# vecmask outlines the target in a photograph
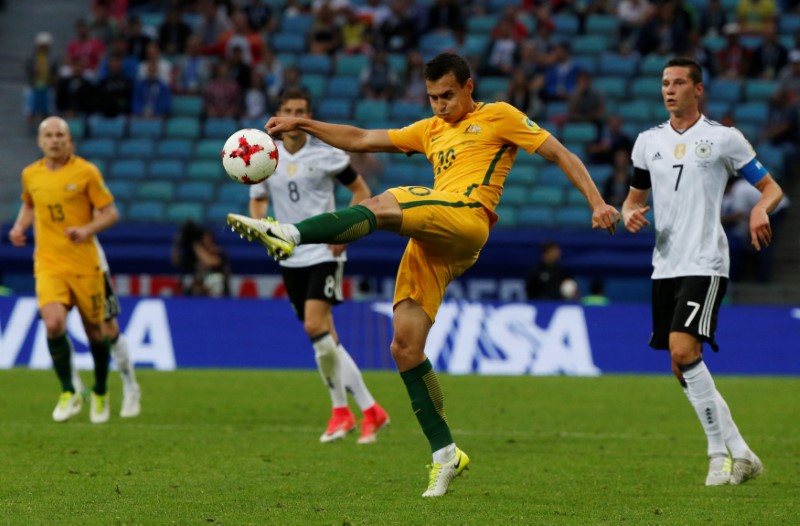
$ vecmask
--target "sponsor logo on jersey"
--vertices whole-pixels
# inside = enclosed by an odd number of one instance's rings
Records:
[[[685,156],[686,150],[686,145],[682,143],[681,144],[677,144],[674,149],[674,157],[679,160],[683,158]]]

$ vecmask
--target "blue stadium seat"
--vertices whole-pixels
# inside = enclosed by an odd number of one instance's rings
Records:
[[[709,34],[702,39],[702,44],[707,48],[713,53],[715,53],[726,46],[727,40],[725,36],[713,34]]]
[[[644,77],[653,76],[661,78],[665,64],[671,57],[665,57],[661,55],[651,54],[642,58],[639,65],[639,74]]]
[[[117,154],[118,158],[135,158],[146,159],[152,157],[155,151],[155,142],[151,139],[140,138],[136,139],[125,139],[120,141],[118,145]]]
[[[389,53],[387,56],[389,64],[393,71],[400,76],[405,75],[407,68],[407,58],[405,54],[401,53]],[[469,36],[466,38],[469,39]]]
[[[188,139],[162,139],[157,142],[156,147],[156,157],[163,159],[177,159],[186,160],[190,158],[192,154],[192,141]]]
[[[185,161],[181,159],[158,159],[150,162],[148,171],[150,179],[156,179],[167,180],[171,179],[181,181],[186,170]]]
[[[415,121],[421,118],[429,116],[430,111],[430,107],[419,103],[400,101],[396,101],[390,104],[389,115],[391,119],[407,122]]]
[[[579,189],[572,187],[568,187],[566,191],[565,197],[564,201],[567,206],[587,206],[587,202],[586,199]],[[602,185],[600,185],[596,184],[602,192]]]
[[[619,19],[614,15],[592,14],[587,17],[585,30],[587,34],[594,35],[603,35],[609,37],[614,37],[618,34]]]
[[[129,134],[131,138],[160,138],[163,132],[163,123],[161,119],[150,119],[132,118],[129,124]]]
[[[731,104],[724,101],[706,100],[703,110],[704,114],[713,120],[719,121],[727,114],[731,111]]]
[[[475,55],[481,58],[488,51],[491,40],[490,35],[480,34],[471,34],[466,36],[465,42],[462,50],[463,56],[470,56]]]
[[[777,89],[779,85],[778,81],[770,80],[763,80],[749,79],[744,85],[745,98],[748,102],[769,101]]]
[[[555,211],[555,222],[557,226],[569,228],[591,228],[592,220],[592,215],[590,210],[586,206],[580,207],[568,207],[560,208]]]
[[[338,119],[347,120],[351,118],[352,112],[352,104],[350,100],[346,99],[331,99],[324,99],[319,102],[316,112],[319,118],[326,121],[334,119]]]
[[[538,179],[538,165],[528,161],[534,157],[527,155],[518,155],[517,160],[511,169],[506,179],[507,183],[505,184],[523,185],[531,187],[535,184]]]
[[[203,125],[203,137],[210,139],[219,139],[223,141],[239,129],[238,122],[232,118],[207,118]]]
[[[652,102],[637,100],[639,101],[632,101],[628,103],[620,105],[618,109],[618,113],[622,120],[626,122],[637,123],[644,125],[649,124],[654,124],[654,113],[653,108],[656,103]]]
[[[92,137],[107,138],[122,138],[125,134],[127,119],[124,117],[106,118],[102,117],[89,117],[89,127]]]
[[[219,224],[224,225],[226,222],[227,214],[230,213],[249,214],[248,208],[246,204],[234,204],[226,202],[214,203],[208,206],[206,213],[205,220],[206,223],[214,225]]]
[[[480,95],[480,97],[487,101],[500,100],[504,100],[507,94],[509,86],[509,78],[500,76],[486,76],[478,79],[476,83],[476,89]]]
[[[755,149],[758,159],[762,164],[771,174],[776,179],[780,181],[785,176],[785,155],[784,150],[779,147],[774,146],[767,143],[759,143]]]
[[[535,206],[527,205],[519,208],[517,215],[517,224],[522,227],[547,228],[552,227],[554,223],[554,212],[552,208],[548,206]]]
[[[189,220],[192,220],[196,222],[201,222],[205,219],[204,209],[204,205],[200,203],[184,202],[180,202],[176,203],[171,203],[166,207],[165,218],[166,222],[170,223],[181,224]]]
[[[429,32],[422,35],[419,40],[419,50],[423,57],[427,60],[438,54],[448,50],[457,48],[458,44],[453,35],[447,32]]]
[[[575,142],[584,144],[594,141],[597,137],[597,127],[591,123],[586,123],[568,122],[562,127],[561,134],[561,138],[563,143]]]
[[[551,202],[551,204],[559,204],[563,198],[563,192],[560,191],[571,184],[565,173],[556,164],[547,164],[539,170],[535,188],[538,189],[546,189],[553,188],[559,191],[558,194],[558,202]]]
[[[627,80],[624,78],[616,76],[600,76],[595,78],[592,80],[593,86],[602,91],[606,98],[612,100],[623,99],[627,99]]]
[[[203,112],[204,102],[202,97],[198,95],[177,95],[172,98],[171,107],[171,115],[174,117],[200,117]]]
[[[388,119],[388,102],[381,100],[361,100],[356,102],[354,109],[353,117],[358,121],[362,123],[368,123],[381,120],[382,121]]]
[[[722,101],[730,103],[734,103],[739,101],[741,97],[741,82],[727,79],[718,79],[710,83],[711,84],[707,88],[707,97],[718,101]]]
[[[307,89],[313,100],[317,100],[324,96],[327,84],[327,76],[319,74],[303,74],[301,81],[304,87]]]
[[[735,123],[745,123],[757,126],[762,126],[766,124],[768,113],[768,105],[764,102],[747,102],[749,103],[738,104],[733,106],[734,118]]]
[[[305,33],[295,33],[279,32],[273,34],[270,40],[273,48],[276,53],[289,53],[300,54],[306,52],[306,40]]]
[[[556,14],[551,16],[551,20],[555,26],[555,34],[563,37],[565,36],[570,37],[578,34],[579,26],[578,17],[572,14]]]
[[[499,16],[495,14],[486,14],[482,15],[477,15],[468,17],[466,22],[468,34],[478,34],[489,35],[497,24]]]
[[[600,75],[615,75],[627,77],[633,76],[636,72],[638,64],[638,57],[635,55],[625,55],[607,52],[601,54],[599,60],[599,69],[598,71]]]
[[[656,101],[662,101],[661,86],[663,80],[659,77],[639,77],[631,80],[629,86],[629,94],[631,98],[635,100]]]
[[[781,13],[778,18],[779,32],[784,35],[793,35],[800,32],[800,13]]]
[[[314,22],[314,16],[311,14],[297,14],[292,16],[283,16],[280,23],[280,31],[286,33],[292,33],[302,35],[308,34]]]
[[[109,179],[113,180],[118,179],[144,179],[147,174],[146,166],[144,160],[136,159],[124,159],[113,162],[109,171]]]
[[[510,205],[501,204],[495,211],[498,215],[498,220],[494,227],[495,228],[507,229],[516,228],[519,226],[518,221],[518,208]]]
[[[198,160],[220,160],[223,144],[223,142],[218,139],[202,139],[194,142],[193,153],[193,157]]]
[[[354,55],[342,55],[337,57],[335,67],[335,74],[340,75],[359,76],[364,68],[368,65],[369,61],[368,56],[361,54]]]
[[[136,186],[134,182],[126,180],[116,180],[114,181],[107,181],[107,185],[115,199],[115,200],[124,202],[132,199],[135,193]]]
[[[200,123],[197,118],[187,117],[173,117],[166,120],[165,138],[197,139],[200,135]]]
[[[586,167],[592,179],[600,189],[604,183],[611,175],[613,170],[611,166],[606,164],[588,164]],[[636,138],[636,135],[632,136]]]
[[[84,119],[80,117],[70,118],[66,119],[70,132],[74,140],[79,141],[77,140],[83,139],[86,134],[86,125]]]
[[[297,65],[304,76],[310,74],[329,75],[333,69],[333,63],[331,59],[328,55],[314,54],[305,54],[298,57]]]
[[[188,179],[215,181],[224,181],[228,179],[228,177],[224,172],[221,161],[201,160],[193,160],[195,161],[190,161],[187,167],[187,175]]]
[[[504,188],[500,203],[504,205],[522,205],[527,203],[529,190],[526,186],[509,185],[507,184]]]
[[[597,74],[598,68],[598,61],[596,57],[591,55],[579,55],[575,54],[572,58],[573,63],[582,71],[586,72],[593,76]]]
[[[138,184],[136,190],[136,199],[146,201],[161,201],[165,202],[174,200],[175,195],[175,190],[173,182],[162,180],[157,181],[146,181]]]
[[[327,89],[327,97],[337,99],[346,99],[353,100],[359,97],[360,89],[360,81],[358,76],[348,76],[336,75],[328,78]]]
[[[246,208],[249,201],[249,187],[239,184],[234,183],[231,181],[227,181],[228,184],[223,184],[219,187],[218,202],[225,203],[229,206]]]
[[[298,58],[298,54],[294,52],[280,52],[276,53],[276,57],[280,62],[284,68],[292,66],[296,66]]]
[[[559,186],[538,186],[531,190],[528,196],[528,203],[534,205],[543,205],[556,207],[561,205],[563,201],[563,187]],[[562,172],[562,177],[566,178],[566,177]]]
[[[608,49],[608,39],[605,35],[591,34],[577,36],[571,39],[571,50],[574,56],[585,55],[598,55]]]
[[[88,161],[95,165],[100,172],[105,176],[107,172],[108,163],[106,160],[97,158],[89,158]]]
[[[164,222],[165,216],[165,204],[162,202],[143,201],[139,202],[134,201],[128,204],[127,208],[126,217],[127,221],[142,223],[159,223]]]
[[[207,181],[190,181],[178,185],[176,191],[176,196],[179,200],[190,201],[194,201],[204,203],[209,203],[213,201],[216,187],[214,183]]]
[[[114,139],[106,138],[88,138],[77,142],[77,154],[85,158],[93,158],[110,159],[116,157],[116,142]]]

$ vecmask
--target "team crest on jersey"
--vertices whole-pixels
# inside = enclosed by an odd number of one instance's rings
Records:
[[[707,159],[711,156],[712,152],[712,144],[714,144],[709,141],[701,140],[696,143],[695,149],[695,153],[698,158],[703,159]]]
[[[686,150],[686,145],[682,143],[676,145],[674,151],[674,157],[679,160],[683,158],[685,156]]]
[[[479,134],[482,130],[479,126],[472,124],[466,129],[464,133],[467,134]]]
[[[76,185],[72,183],[69,183],[65,185],[65,191],[69,192],[73,192],[78,189]]]

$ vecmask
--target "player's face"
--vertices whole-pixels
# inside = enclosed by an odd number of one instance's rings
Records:
[[[671,113],[679,115],[697,108],[699,98],[702,93],[702,84],[695,84],[690,77],[690,69],[686,67],[675,66],[664,69],[662,80],[662,96],[667,110]]]
[[[289,99],[282,103],[277,112],[277,116],[284,117],[310,118],[311,114],[308,103],[305,99]],[[288,131],[282,134],[290,138],[296,139],[304,135],[304,132],[297,130]]]
[[[463,86],[459,85],[454,74],[449,73],[434,81],[425,81],[429,100],[434,114],[448,123],[453,123],[458,121],[468,113],[473,110],[474,104],[472,97],[474,84],[470,78]]]
[[[40,125],[38,137],[38,144],[44,155],[47,159],[56,160],[62,160],[70,156],[73,150],[73,145],[71,136],[68,127],[64,121],[60,119],[52,118],[54,119],[47,119]]]

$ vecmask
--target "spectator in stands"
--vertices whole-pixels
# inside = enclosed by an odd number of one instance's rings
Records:
[[[210,78],[211,63],[209,59],[201,54],[201,39],[196,35],[191,35],[188,39],[186,45],[186,54],[177,61],[174,68],[175,74],[175,79],[174,88],[177,93],[186,94],[198,94]]]
[[[611,115],[599,135],[597,140],[588,144],[586,150],[589,156],[589,162],[597,164],[613,164],[618,151],[630,152],[633,145],[633,141],[623,129],[623,122],[619,115]]]
[[[264,39],[257,33],[251,30],[247,21],[246,15],[241,11],[235,11],[231,18],[233,28],[221,36],[218,45],[222,50],[221,56],[229,59],[232,55],[235,48],[238,47],[242,49],[243,61],[250,66],[255,66],[261,62],[265,45]]]
[[[426,32],[433,31],[450,32],[465,28],[466,24],[461,4],[458,0],[434,0],[427,10],[427,19]]]
[[[646,0],[621,0],[617,5],[616,14],[619,21],[619,36],[620,46],[626,49],[632,49],[638,38],[640,30],[654,14],[654,7]]]
[[[250,0],[249,4],[244,7],[244,12],[246,16],[248,24],[253,32],[264,34],[270,34],[275,31],[278,24],[278,19],[274,14],[271,6],[266,3],[262,0]]]
[[[775,0],[739,0],[736,10],[737,19],[744,34],[758,34],[762,32],[767,22],[774,20],[778,12],[777,6]]]
[[[84,66],[82,62],[72,63],[70,68],[71,72],[70,76],[61,78],[56,87],[55,107],[63,117],[73,117],[87,114],[94,110],[95,94],[94,85],[86,78]]]
[[[546,102],[555,101],[567,101],[569,97],[573,92],[577,84],[577,80],[579,68],[572,60],[571,56],[570,47],[566,42],[560,42],[555,45],[554,50],[554,63],[546,69],[544,84],[544,99]]]
[[[116,55],[110,55],[108,59],[107,67],[108,71],[107,75],[98,83],[97,90],[97,109],[106,117],[113,117],[130,114],[132,110],[133,81],[125,75],[123,64],[123,59]]]
[[[192,33],[192,28],[183,20],[180,8],[176,5],[172,5],[167,9],[164,20],[160,26],[158,32],[158,44],[162,53],[169,55],[183,54],[186,49],[186,44],[189,37]]]
[[[795,49],[789,52],[789,63],[781,72],[779,76],[779,85],[782,90],[789,93],[800,93],[800,49]]]
[[[546,241],[540,245],[540,259],[531,269],[526,278],[526,295],[528,300],[557,300],[566,299],[562,296],[561,287],[567,279],[572,279],[570,274],[564,267],[561,262],[562,251],[560,245],[554,241]]]
[[[772,80],[777,79],[779,72],[785,67],[788,62],[788,50],[780,41],[776,21],[770,20],[764,24],[763,36],[760,43],[753,52],[750,65],[749,76],[752,78],[759,78],[767,80]]]
[[[684,56],[692,58],[699,63],[703,70],[705,78],[714,78],[717,74],[717,66],[714,52],[703,43],[702,35],[696,31],[690,31],[688,39],[687,47],[684,52]]]
[[[144,63],[145,69],[145,75],[136,81],[133,88],[132,113],[135,116],[147,118],[158,118],[168,116],[171,108],[171,100],[172,94],[169,85],[160,79],[158,69],[158,61],[150,59]]]
[[[35,48],[32,55],[26,62],[26,71],[28,83],[26,95],[26,102],[25,111],[30,125],[35,126],[39,120],[52,113],[52,103],[53,89],[58,77],[58,64],[51,54],[51,50],[53,39],[51,34],[47,32],[39,32],[35,38]]]
[[[346,54],[364,54],[370,56],[373,52],[373,48],[371,40],[372,34],[369,19],[364,18],[359,13],[355,6],[348,6],[343,12],[342,22],[340,26],[342,47],[342,52]]]
[[[366,23],[368,27],[375,28],[381,27],[392,15],[391,8],[382,0],[366,0],[366,2],[359,5],[355,6],[357,16]]]
[[[134,55],[129,52],[129,42],[124,36],[120,36],[111,41],[110,50],[103,58],[98,69],[97,79],[101,80],[108,76],[108,64],[112,56],[118,58],[122,64],[122,70],[125,77],[133,81],[138,77],[139,61]]]
[[[427,94],[424,76],[424,70],[425,62],[421,54],[417,51],[409,51],[407,54],[407,66],[402,84],[403,88],[400,97],[403,101],[410,102],[427,103]]]
[[[486,75],[509,76],[514,69],[519,58],[518,41],[514,33],[514,25],[513,20],[503,16],[498,22],[492,32],[492,38],[489,47],[489,51],[484,63],[483,73]]]
[[[113,18],[109,14],[109,0],[98,0],[94,5],[92,9],[92,13],[87,20],[90,36],[99,39],[106,45],[110,44],[120,33],[120,28],[119,21]]]
[[[147,49],[152,39],[143,29],[140,18],[134,15],[131,19],[128,25],[127,33],[127,37],[129,44],[129,53],[136,57],[138,62],[144,61],[147,56]]]
[[[610,299],[605,294],[605,286],[603,280],[599,278],[594,278],[590,284],[590,294],[583,297],[581,301],[584,305],[591,306],[606,306],[610,303]]]
[[[93,79],[100,61],[105,52],[105,45],[100,39],[90,36],[88,23],[84,19],[80,19],[75,23],[76,36],[68,44],[66,50],[66,61],[71,64],[75,64],[80,63],[83,67],[84,74]]]
[[[597,127],[598,133],[602,130],[606,117],[606,110],[605,97],[603,93],[592,85],[591,76],[587,71],[580,70],[577,75],[577,83],[575,88],[568,100],[568,122],[588,122],[593,124]]]
[[[382,24],[378,25],[373,33],[373,41],[377,47],[381,47],[392,53],[405,53],[415,49],[417,45],[419,34],[417,27],[417,6],[409,0],[392,0],[390,4],[391,14]]]
[[[283,87],[283,82],[284,70],[283,65],[270,46],[266,46],[262,63],[257,66],[256,73],[263,77],[269,107],[273,107],[275,104]]]
[[[224,11],[218,10],[214,0],[200,0],[198,10],[201,16],[199,20],[194,28],[193,33],[199,37],[203,48],[210,47],[216,45],[225,33],[231,30],[231,23]]]
[[[729,23],[723,29],[726,38],[726,42],[725,46],[717,51],[716,60],[719,76],[727,79],[738,80],[745,78],[749,70],[752,52],[740,42],[740,26],[736,23]]]
[[[301,78],[302,76],[299,67],[292,65],[285,68],[284,71],[282,84],[278,96],[279,98],[287,89],[296,88],[308,91],[307,87],[303,83]]]
[[[680,54],[685,51],[692,26],[691,16],[687,12],[683,6],[672,2],[664,2],[655,9],[654,13],[644,25],[639,33],[636,44],[636,49],[640,54],[645,55],[652,53],[657,53],[663,55]]]
[[[141,61],[138,68],[138,78],[144,78],[150,74],[151,64],[155,66],[156,73],[158,77],[164,84],[171,85],[172,81],[172,64],[166,59],[162,55],[157,42],[153,41],[147,45],[146,56],[145,60]]]
[[[536,113],[537,107],[541,102],[530,87],[531,83],[523,69],[518,68],[513,71],[510,79],[508,91],[503,99],[507,102],[527,115],[531,116]],[[488,97],[490,94],[482,94]]]
[[[92,5],[92,12],[102,3],[106,6],[109,16],[113,19],[120,25],[124,25],[126,20],[128,5],[128,0],[93,0]]]
[[[337,24],[334,9],[326,3],[321,5],[314,15],[314,20],[308,35],[308,43],[309,53],[316,54],[333,55],[339,50],[342,44],[342,39],[341,30]]]
[[[242,92],[238,83],[229,76],[229,68],[227,62],[220,62],[212,67],[212,76],[210,80],[203,90],[204,105],[204,109],[206,116],[212,118],[225,117],[238,118],[242,113]]]
[[[768,116],[765,127],[762,131],[762,138],[773,145],[788,149],[796,149],[800,143],[800,109],[797,105],[800,103],[799,92],[791,92],[779,85],[770,98]]]
[[[180,271],[184,295],[191,296],[207,296],[216,297],[229,296],[230,292],[229,282],[230,272],[229,258],[224,250],[218,246],[212,232],[199,226],[191,220],[183,224],[173,244],[171,260]]]
[[[605,181],[603,185],[603,197],[606,202],[612,206],[617,207],[621,207],[627,196],[630,185],[630,177],[629,158],[630,152],[625,150],[620,149],[615,152],[612,172]]]
[[[252,69],[244,60],[243,49],[242,47],[236,46],[232,51],[231,55],[227,61],[229,69],[228,75],[238,83],[242,93],[243,93],[251,87]]]
[[[251,83],[245,92],[244,101],[244,114],[246,118],[255,120],[258,119],[265,119],[268,111],[268,101],[264,85],[263,76],[255,74],[251,76]]]
[[[723,29],[729,21],[728,17],[728,13],[723,5],[721,0],[709,0],[707,4],[700,9],[699,18],[700,34],[706,36],[715,36],[723,34]]]
[[[362,94],[370,99],[381,100],[389,100],[393,99],[398,84],[398,80],[395,72],[389,63],[387,53],[382,50],[378,50],[371,58],[369,62],[360,75],[360,79]]]

